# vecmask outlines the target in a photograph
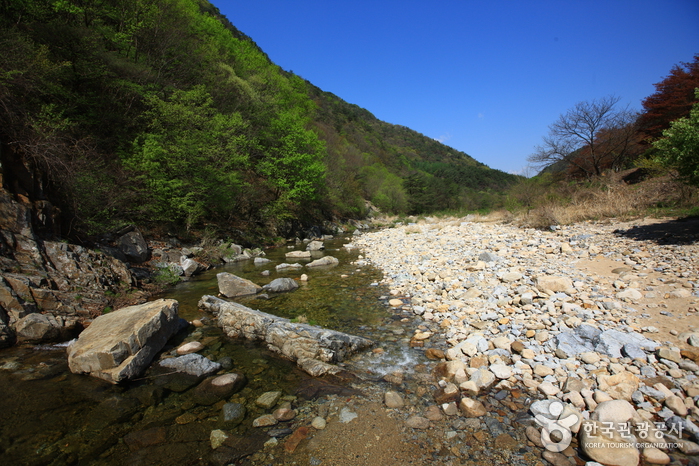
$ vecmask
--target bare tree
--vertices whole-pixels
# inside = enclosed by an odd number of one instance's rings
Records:
[[[548,135],[543,138],[543,143],[535,148],[535,153],[528,157],[528,161],[542,168],[558,162],[563,162],[589,178],[600,175],[604,169],[619,169],[634,152],[636,147],[635,140],[637,132],[635,128],[637,117],[636,113],[629,110],[628,106],[620,109],[616,108],[621,98],[614,96],[610,96],[590,102],[580,102],[557,120],[550,126]]]

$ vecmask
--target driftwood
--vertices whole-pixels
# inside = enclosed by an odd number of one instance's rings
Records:
[[[296,362],[301,369],[314,376],[340,372],[340,368],[332,364],[341,361],[349,355],[373,345],[372,340],[332,330],[300,323],[293,323],[288,319],[272,315],[212,296],[206,295],[199,302],[199,307],[216,315],[219,325],[229,337],[265,341],[270,349]]]

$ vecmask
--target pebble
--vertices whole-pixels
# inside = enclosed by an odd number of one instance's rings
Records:
[[[312,427],[318,430],[323,430],[326,426],[326,420],[320,416],[316,416],[311,423]]]
[[[426,429],[431,426],[430,420],[424,417],[418,416],[411,416],[406,422],[407,426],[414,429]]]
[[[439,401],[425,411],[425,417],[409,416],[407,426],[423,429],[452,413],[454,401],[467,421],[484,422],[494,437],[508,433],[481,402],[482,394],[495,387],[487,396],[496,403],[513,403],[507,394],[517,389],[535,398],[549,397],[563,405],[561,417],[575,414],[573,430],[583,439],[582,422],[661,421],[675,417],[688,422],[692,412],[699,413],[692,397],[699,396],[699,351],[680,350],[668,342],[654,340],[663,327],[649,319],[651,312],[664,312],[661,318],[681,318],[656,299],[691,299],[699,296],[699,244],[665,244],[641,237],[628,238],[617,232],[634,230],[634,222],[585,223],[559,226],[550,230],[535,230],[500,224],[471,222],[467,219],[427,219],[417,227],[405,226],[364,233],[352,241],[364,254],[363,261],[381,268],[384,274],[382,281],[396,301],[390,303],[423,322],[411,337],[415,345],[444,348],[441,354],[428,348],[424,354],[430,359],[452,363],[437,395],[444,398],[448,382],[457,385],[462,399]],[[636,447],[599,449],[588,455],[601,463],[638,465],[641,453]],[[599,259],[618,262],[611,277],[589,274],[574,265],[580,260]],[[647,447],[642,454],[648,464],[664,464],[666,452]],[[680,341],[699,346],[699,331],[687,327],[684,333],[672,332]],[[553,464],[572,464],[565,454],[542,451],[543,459]],[[530,427],[526,430],[528,440],[541,448],[540,426]],[[680,451],[699,450],[697,445],[687,440],[680,441]],[[541,405],[540,415],[555,416],[547,411],[550,405]],[[696,312],[698,300],[690,302],[689,313]],[[448,422],[463,418],[447,416]],[[657,381],[664,380],[672,390]]]
[[[387,391],[384,396],[385,403],[388,408],[401,408],[404,406],[404,402],[400,394],[394,391]]]
[[[184,344],[176,349],[177,355],[184,355],[197,352],[202,350],[206,347],[200,342],[196,341],[192,341]]]

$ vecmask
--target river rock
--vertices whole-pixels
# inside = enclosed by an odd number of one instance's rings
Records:
[[[406,420],[406,426],[415,429],[426,429],[430,427],[431,423],[427,418],[420,416],[412,416]]]
[[[326,425],[326,421],[323,417],[317,416],[312,420],[311,425],[312,427],[318,430],[322,430],[325,429]]]
[[[216,449],[222,446],[229,437],[229,434],[224,431],[219,429],[211,430],[210,437],[210,444],[212,449]]]
[[[294,279],[286,277],[274,279],[274,280],[268,284],[263,286],[263,290],[271,292],[278,293],[292,291],[298,288],[299,286],[297,282]]]
[[[404,406],[404,402],[400,394],[394,391],[387,391],[384,396],[385,405],[389,408],[400,408]]]
[[[623,423],[627,422],[633,418],[635,414],[635,409],[632,404],[625,400],[611,400],[599,403],[592,415],[592,419],[605,423],[611,422],[615,424]]]
[[[286,252],[285,257],[288,259],[307,259],[311,258],[311,252],[309,251],[291,251],[287,253]]]
[[[267,427],[272,426],[278,424],[278,420],[271,414],[265,414],[253,420],[253,427]]]
[[[311,358],[301,358],[296,361],[299,368],[313,377],[319,377],[325,375],[333,375],[341,372],[341,368],[333,364]]]
[[[32,313],[20,319],[15,325],[15,331],[17,340],[21,342],[38,343],[36,342],[56,340],[61,336],[63,328],[58,324],[53,316],[36,313]]]
[[[359,416],[354,412],[352,412],[349,408],[345,407],[341,409],[339,417],[339,421],[342,423],[348,423],[357,418]]]
[[[254,294],[260,291],[262,287],[248,280],[226,272],[217,274],[218,287],[221,294],[229,298]]]
[[[193,391],[192,395],[193,399],[197,404],[204,405],[211,405],[221,400],[229,397],[243,388],[246,382],[245,375],[238,373],[230,373],[215,377],[210,377],[201,382]]]
[[[180,265],[182,269],[183,273],[186,277],[190,277],[195,274],[199,273],[205,269],[205,267],[192,259],[186,258],[181,261]]]
[[[246,409],[244,405],[239,403],[227,403],[223,405],[220,417],[219,418],[219,423],[225,428],[230,429],[236,426],[241,423],[244,419],[246,414]]]
[[[573,287],[571,280],[569,278],[560,276],[551,276],[546,275],[540,276],[535,278],[535,284],[540,290],[545,291],[562,292],[566,292],[572,289]]]
[[[160,363],[161,367],[165,367],[197,377],[202,377],[217,371],[222,368],[219,363],[213,361],[206,357],[196,353],[191,353],[173,358],[163,359]]]
[[[185,343],[179,347],[178,347],[176,351],[178,355],[183,355],[200,351],[205,348],[201,342],[197,341],[193,341],[191,342]]]
[[[260,407],[264,409],[270,409],[275,406],[281,397],[283,392],[277,391],[269,391],[271,392],[266,392],[261,395],[256,399],[255,404]]]
[[[579,445],[587,456],[596,461],[609,466],[638,466],[640,458],[640,453],[627,438],[625,438],[616,430],[615,426],[610,426],[594,420],[584,421],[584,425],[579,434]]]
[[[142,373],[171,336],[179,330],[178,301],[161,299],[141,305],[127,307],[96,318],[92,323],[67,350],[69,368],[74,373],[85,373],[115,383],[134,377]]]
[[[463,413],[465,417],[480,417],[486,415],[487,411],[484,405],[479,401],[475,399],[465,397],[461,399],[459,403],[459,407]]]
[[[654,464],[663,465],[671,463],[671,459],[665,452],[653,447],[643,448],[643,457],[646,462],[650,464]]]
[[[275,270],[280,271],[290,269],[299,269],[303,267],[303,265],[296,263],[282,263],[275,266]]]
[[[325,256],[306,264],[306,266],[311,268],[315,267],[330,266],[334,266],[339,264],[339,260],[337,258],[330,256]]]
[[[325,249],[325,247],[323,241],[313,240],[308,243],[306,250],[309,251],[317,251]]]
[[[640,382],[639,378],[631,372],[625,371],[610,376],[600,375],[598,378],[598,386],[600,390],[608,394],[613,399],[631,401],[633,393],[638,389]]]

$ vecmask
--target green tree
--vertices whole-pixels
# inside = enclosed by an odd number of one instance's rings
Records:
[[[236,196],[242,186],[239,174],[247,165],[246,139],[244,135],[245,123],[239,114],[221,114],[214,109],[212,99],[203,86],[197,86],[188,91],[175,90],[166,100],[152,94],[146,97],[150,110],[144,113],[149,129],[138,136],[133,145],[133,151],[124,158],[126,166],[135,171],[151,197],[142,205],[149,217],[158,220],[183,220],[188,228],[204,216],[219,217],[235,207]]]
[[[677,119],[670,123],[670,128],[663,131],[663,138],[653,142],[653,147],[659,151],[659,160],[666,166],[676,169],[680,175],[690,184],[699,187],[699,88],[695,92],[697,101],[693,106],[688,117]]]
[[[279,113],[276,118],[272,120],[261,159],[257,161],[256,170],[265,180],[273,192],[275,216],[283,215],[293,209],[300,203],[316,199],[324,177],[325,169],[323,162],[325,147],[323,143],[312,130],[306,129],[304,119],[299,117],[293,109]]]

